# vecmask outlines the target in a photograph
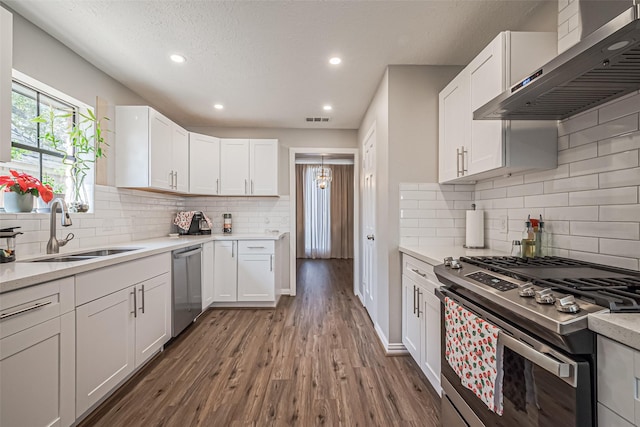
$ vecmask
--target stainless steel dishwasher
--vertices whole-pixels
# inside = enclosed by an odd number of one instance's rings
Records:
[[[175,337],[181,333],[201,312],[201,261],[202,246],[198,245],[172,251],[172,336]]]

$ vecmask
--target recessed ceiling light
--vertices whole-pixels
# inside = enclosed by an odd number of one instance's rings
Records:
[[[331,111],[332,110],[332,106],[330,105],[324,105],[323,108],[323,110],[327,111]]]
[[[333,65],[337,65],[341,63],[342,62],[341,58],[337,57],[333,57],[328,61]]]
[[[172,54],[171,56],[170,54],[170,59],[174,62],[179,63],[183,63],[187,60],[186,59],[184,56],[177,54]]]
[[[214,107],[215,109],[220,110],[224,109],[224,106],[221,104],[215,104]]]

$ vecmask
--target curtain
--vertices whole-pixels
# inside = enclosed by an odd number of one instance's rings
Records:
[[[353,165],[331,165],[333,177],[330,186],[330,213],[331,235],[331,258],[353,258],[353,237],[354,227],[353,223],[354,181],[354,174]]]
[[[333,177],[326,189],[318,189],[315,179],[319,171],[319,165],[305,165],[297,164],[296,169],[296,210],[297,244],[296,257],[301,258],[353,258],[353,192],[354,178],[353,165],[330,165]]]

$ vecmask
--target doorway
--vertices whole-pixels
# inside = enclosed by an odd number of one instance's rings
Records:
[[[296,295],[297,258],[300,254],[302,258],[345,258],[345,253],[353,253],[353,289],[355,294],[362,298],[359,294],[359,262],[359,166],[358,149],[322,148],[290,148],[290,221],[291,227],[290,240],[290,295]],[[319,188],[321,184],[317,178],[320,166],[324,160],[326,167],[341,166],[347,164],[352,164],[353,176],[350,180],[349,204],[352,208],[352,224],[349,239],[345,240],[344,227],[338,223],[344,209],[331,213],[331,200],[335,207],[342,202],[331,196],[331,187],[328,192]],[[306,197],[300,190],[299,177],[296,173],[296,168],[299,175],[304,168],[307,178],[307,185],[317,186],[315,192],[306,192],[313,197]],[[333,225],[338,229],[332,242],[330,234],[323,234],[330,231],[332,215],[334,219]],[[306,204],[309,215],[305,214],[300,202]],[[306,165],[301,168],[295,165],[299,164]],[[300,215],[304,216],[305,221],[301,221]],[[300,233],[300,228],[304,228],[304,233]],[[337,181],[333,183],[337,188]],[[352,248],[349,247],[349,240]]]

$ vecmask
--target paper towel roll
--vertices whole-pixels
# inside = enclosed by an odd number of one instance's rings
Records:
[[[472,248],[484,248],[484,211],[480,210],[466,210],[466,242],[465,247]]]

